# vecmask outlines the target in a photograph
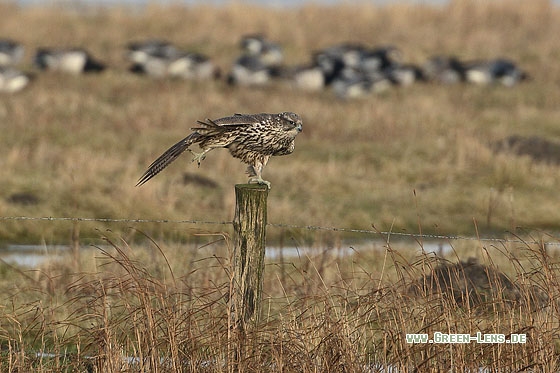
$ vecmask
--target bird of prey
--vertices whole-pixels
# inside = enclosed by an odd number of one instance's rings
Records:
[[[199,126],[192,128],[192,132],[186,137],[171,147],[152,163],[138,181],[137,186],[144,184],[165,168],[187,149],[194,155],[193,160],[200,164],[208,152],[216,148],[227,148],[232,156],[239,159],[248,165],[247,172],[249,176],[249,183],[265,184],[270,190],[270,182],[262,179],[262,172],[270,157],[291,154],[295,147],[295,138],[302,130],[302,120],[299,115],[292,112],[284,112],[276,114],[239,114],[214,120],[198,121]],[[197,154],[189,148],[196,142],[203,151]]]

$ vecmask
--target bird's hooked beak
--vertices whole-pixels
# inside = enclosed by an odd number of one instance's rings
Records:
[[[302,123],[300,122],[301,123],[297,123],[296,128],[296,129],[298,132],[302,132],[303,128],[302,127]]]

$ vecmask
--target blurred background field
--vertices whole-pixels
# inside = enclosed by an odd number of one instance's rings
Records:
[[[557,230],[560,211],[556,205],[558,178],[557,166],[522,156],[492,152],[491,144],[512,135],[535,136],[558,142],[560,67],[555,63],[560,52],[557,42],[559,9],[545,1],[530,2],[504,1],[496,2],[456,1],[444,6],[398,4],[382,6],[345,4],[333,6],[305,5],[295,8],[270,8],[234,3],[218,6],[149,5],[141,9],[115,6],[80,10],[3,4],[0,35],[19,41],[27,48],[23,66],[32,72],[31,60],[35,49],[44,46],[83,46],[109,66],[102,74],[78,76],[38,72],[29,88],[14,95],[2,95],[0,102],[2,184],[0,206],[3,216],[60,216],[100,218],[186,219],[212,221],[230,220],[233,212],[233,184],[245,182],[245,167],[225,151],[214,151],[198,169],[186,156],[142,188],[135,188],[135,182],[151,161],[188,132],[198,119],[221,117],[237,112],[264,112],[295,111],[304,117],[304,132],[298,137],[295,154],[272,159],[264,174],[272,183],[269,222],[354,228],[417,232],[420,223],[424,232],[473,235],[476,231],[500,234],[518,227]],[[286,64],[307,63],[313,50],[348,41],[370,46],[394,45],[401,49],[404,60],[421,65],[429,56],[444,54],[466,59],[509,57],[529,73],[532,79],[514,87],[422,84],[397,88],[360,100],[340,100],[328,92],[302,92],[281,84],[264,88],[229,87],[223,80],[198,82],[150,79],[128,73],[124,55],[127,42],[156,37],[210,56],[226,73],[239,52],[239,40],[244,34],[260,32],[284,46]],[[1,241],[62,243],[69,234],[46,226],[4,221],[0,228]]]
[[[496,1],[456,0],[443,5],[345,3],[334,5],[307,4],[288,8],[272,8],[235,2],[219,5],[149,4],[141,8],[118,5],[98,7],[0,4],[0,37],[20,41],[27,50],[21,68],[35,77],[21,93],[0,95],[0,241],[5,249],[27,243],[42,259],[31,269],[3,259],[0,267],[1,311],[0,332],[0,371],[232,371],[226,363],[236,338],[228,333],[226,296],[230,279],[230,224],[234,210],[234,184],[246,182],[245,167],[223,150],[211,152],[198,169],[186,155],[144,186],[134,187],[138,178],[157,156],[188,133],[197,120],[241,113],[295,111],[303,117],[304,127],[292,156],[272,158],[263,175],[272,185],[268,201],[268,246],[262,326],[247,338],[254,353],[243,364],[246,371],[337,371],[437,371],[558,370],[558,231],[560,220],[557,186],[560,180],[555,152],[539,158],[540,142],[533,142],[527,155],[496,151],[495,144],[511,136],[542,139],[560,145],[560,44],[560,8],[547,1]],[[406,61],[420,65],[433,55],[453,55],[466,60],[510,57],[531,76],[517,86],[419,83],[354,100],[341,100],[329,91],[305,92],[279,82],[262,88],[229,86],[224,80],[194,82],[139,76],[129,73],[124,48],[130,41],[158,38],[211,57],[226,74],[238,53],[241,36],[259,32],[283,46],[287,65],[307,63],[313,51],[347,41],[372,46],[396,45]],[[35,48],[83,46],[109,67],[100,74],[78,76],[36,71],[31,62]],[[462,345],[406,344],[405,333],[527,333],[530,343],[522,345],[470,344]],[[482,269],[484,281],[471,290],[463,276],[467,268]],[[425,275],[446,277],[446,266],[460,278],[453,284],[429,281]],[[16,220],[9,217],[83,218],[88,220]],[[440,239],[433,247],[429,235],[467,237]],[[390,236],[376,231],[411,234],[415,236]],[[72,256],[69,247],[81,248],[81,255]]]

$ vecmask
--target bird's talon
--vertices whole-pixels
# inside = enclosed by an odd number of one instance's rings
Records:
[[[193,151],[190,149],[188,149],[191,153],[193,156],[192,162],[197,162],[198,167],[200,167],[201,162],[206,158],[206,156],[205,152],[199,153],[197,153]]]
[[[251,184],[255,184],[266,185],[269,190],[271,189],[271,184],[270,182],[258,177],[250,177],[248,183]]]

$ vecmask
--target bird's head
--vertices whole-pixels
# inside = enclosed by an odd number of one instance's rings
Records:
[[[283,120],[283,128],[287,131],[296,130],[297,132],[296,134],[302,131],[302,125],[303,125],[301,117],[297,114],[292,112],[284,112],[280,114],[280,116]]]

